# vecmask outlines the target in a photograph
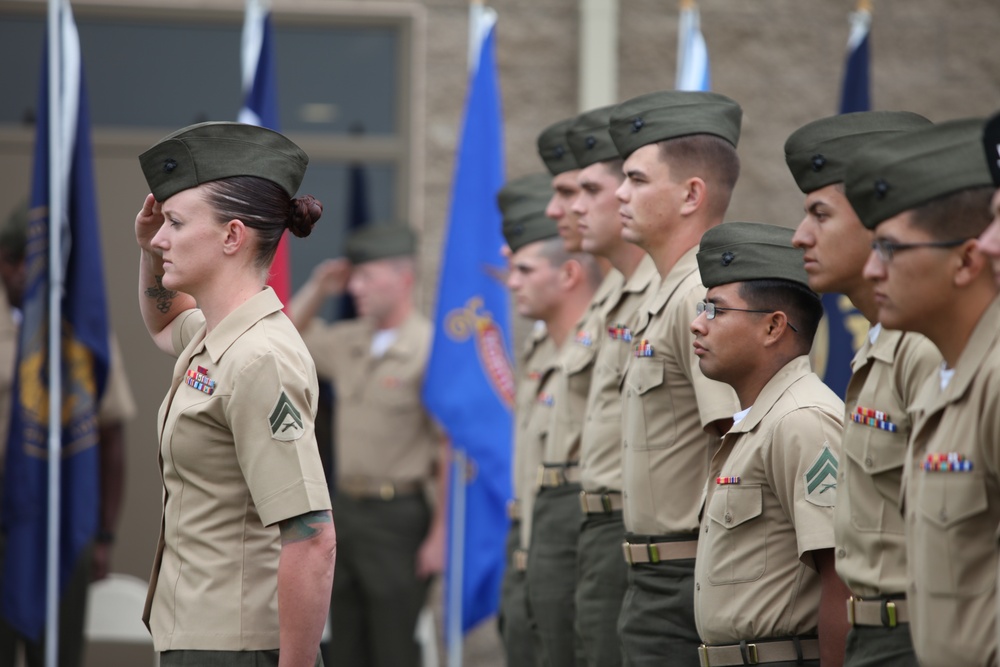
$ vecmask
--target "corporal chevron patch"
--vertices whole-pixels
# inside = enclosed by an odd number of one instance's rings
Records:
[[[301,414],[288,397],[283,389],[268,417],[269,426],[273,439],[281,441],[293,441],[299,438],[305,432]]]
[[[803,476],[806,490],[805,499],[816,506],[832,507],[836,504],[837,481],[839,462],[827,444]]]

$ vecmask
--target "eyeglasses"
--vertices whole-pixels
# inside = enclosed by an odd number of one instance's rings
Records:
[[[752,313],[773,313],[773,310],[746,309],[725,307],[718,307],[715,303],[704,301],[696,303],[696,312],[698,316],[705,312],[707,320],[714,320],[717,312],[730,311]],[[792,331],[797,333],[798,329],[788,322],[788,326]]]
[[[945,249],[958,247],[970,239],[964,238],[950,241],[903,243],[892,242],[886,239],[876,239],[872,242],[871,247],[876,254],[880,261],[887,263],[892,260],[896,252],[917,248],[941,248]]]

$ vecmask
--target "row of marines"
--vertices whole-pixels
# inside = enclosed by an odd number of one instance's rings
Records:
[[[538,151],[549,172],[510,181],[498,196],[510,253],[509,283],[519,315],[537,321],[519,365],[512,520],[500,621],[510,666],[713,665],[998,665],[997,535],[1000,524],[1000,360],[995,349],[1000,331],[1000,155],[1000,118],[933,122],[909,112],[864,112],[819,119],[795,131],[784,144],[787,166],[806,199],[799,227],[723,221],[741,167],[736,150],[743,116],[737,102],[715,93],[670,91],[648,94],[550,125],[538,138]],[[810,353],[821,322],[823,293],[844,294],[870,325],[852,362],[845,403],[813,373]]]

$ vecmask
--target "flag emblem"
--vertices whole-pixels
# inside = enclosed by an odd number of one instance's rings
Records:
[[[811,466],[803,475],[806,487],[806,499],[815,505],[827,507],[834,507],[836,499],[837,479],[839,463],[827,444],[822,450]]]
[[[305,432],[301,414],[292,403],[286,393],[282,390],[268,418],[270,431],[274,440],[285,441],[292,441],[297,439]]]

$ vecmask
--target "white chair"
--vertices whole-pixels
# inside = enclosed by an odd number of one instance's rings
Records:
[[[87,641],[130,644],[144,644],[152,647],[152,638],[141,619],[147,591],[147,582],[135,576],[117,573],[111,573],[104,579],[91,584],[89,589],[85,633]],[[154,654],[154,665],[158,665],[158,654]]]

